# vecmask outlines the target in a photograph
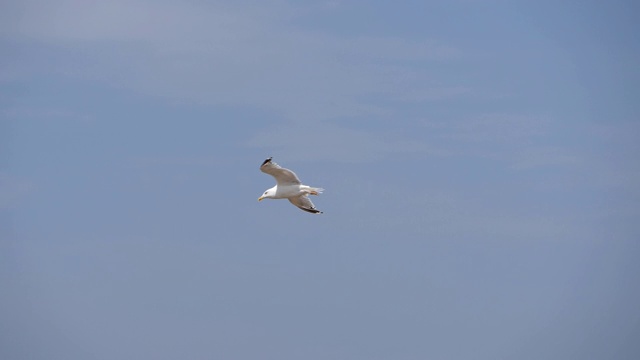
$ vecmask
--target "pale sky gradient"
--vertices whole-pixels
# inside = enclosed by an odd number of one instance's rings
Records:
[[[640,45],[636,1],[436,1],[60,1],[26,0],[0,4],[0,359],[154,359],[318,359],[477,359],[640,359]],[[314,203],[325,214],[314,217],[283,201],[255,201],[274,181],[258,167],[269,155],[281,165],[294,169],[305,183],[327,189]]]

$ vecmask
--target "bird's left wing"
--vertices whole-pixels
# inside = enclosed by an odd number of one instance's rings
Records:
[[[273,176],[276,179],[277,185],[297,185],[302,184],[300,180],[294,172],[288,169],[283,168],[276,163],[272,161],[272,156],[263,162],[260,168],[261,171],[268,174]]]
[[[317,210],[312,202],[308,197],[306,194],[295,197],[288,198],[291,203],[299,208],[304,211],[316,214],[322,214],[322,211]]]

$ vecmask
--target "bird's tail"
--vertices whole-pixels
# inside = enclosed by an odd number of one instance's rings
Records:
[[[325,189],[322,188],[310,187],[310,194],[313,195],[318,195],[322,193]]]

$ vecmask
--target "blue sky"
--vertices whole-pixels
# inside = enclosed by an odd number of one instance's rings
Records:
[[[0,344],[0,358],[17,359],[637,359],[640,355],[639,266],[640,212],[640,91],[638,5],[630,1],[473,1],[161,1],[26,1],[2,4],[0,14]],[[318,217],[298,210],[285,201],[255,201],[274,181],[258,169],[260,163],[267,157],[295,170],[305,183],[327,189],[314,203],[325,213]]]

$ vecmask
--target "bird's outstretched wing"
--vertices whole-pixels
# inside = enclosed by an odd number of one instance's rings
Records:
[[[307,195],[300,195],[300,196],[288,198],[291,203],[299,208],[304,211],[316,214],[322,214],[322,211],[317,210],[312,202],[308,197]]]
[[[294,172],[288,169],[283,168],[276,163],[272,161],[272,156],[263,162],[260,168],[261,171],[268,174],[273,176],[276,179],[277,185],[297,185],[302,184],[300,180]]]

